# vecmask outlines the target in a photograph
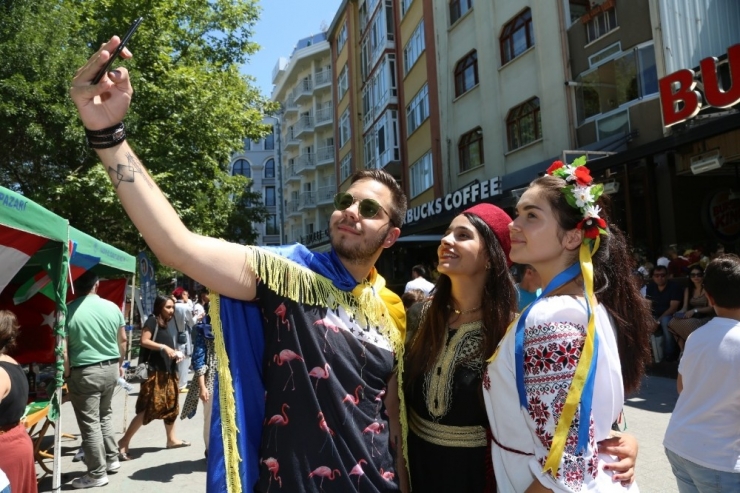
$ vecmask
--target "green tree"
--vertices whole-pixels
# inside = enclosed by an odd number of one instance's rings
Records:
[[[190,230],[233,241],[252,242],[255,236],[250,224],[264,221],[266,212],[259,195],[248,190],[246,178],[227,174],[231,154],[242,147],[244,138],[259,139],[269,128],[260,123],[265,113],[274,110],[273,104],[261,96],[252,79],[239,73],[239,68],[259,47],[249,39],[260,10],[255,0],[150,0],[146,1],[94,0],[0,0],[0,183],[18,191],[70,220],[71,225],[125,250],[135,253],[145,245],[122,209],[94,152],[85,146],[83,129],[67,91],[75,71],[112,33],[123,34],[132,20],[142,15],[146,18],[129,44],[135,58],[120,63],[129,69],[135,93],[125,124],[133,147]]]

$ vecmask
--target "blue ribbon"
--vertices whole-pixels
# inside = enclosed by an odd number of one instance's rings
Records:
[[[526,319],[532,308],[541,300],[581,274],[581,268],[580,263],[575,263],[552,279],[536,299],[522,311],[517,322],[515,337],[515,356],[517,388],[521,407],[528,409],[527,399],[524,381],[524,337]],[[598,337],[595,333],[594,342],[594,353],[592,362],[581,398],[580,409],[580,416],[578,438],[578,451],[585,450],[588,444],[590,419],[593,397],[593,390],[598,349]],[[585,296],[587,307],[587,321],[590,317],[591,311],[590,300]]]

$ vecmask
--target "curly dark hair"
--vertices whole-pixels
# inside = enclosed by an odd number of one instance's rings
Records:
[[[492,229],[475,214],[463,213],[479,233],[491,265],[484,286],[482,312],[483,337],[482,354],[484,358],[492,355],[496,347],[503,337],[517,310],[517,294],[513,279],[509,271],[505,253]],[[447,343],[447,322],[450,317],[452,308],[452,281],[447,275],[441,274],[435,285],[434,295],[426,315],[420,325],[408,351],[406,362],[405,388],[409,391],[416,380],[430,370],[437,356]]]
[[[4,355],[6,354],[15,347],[19,326],[16,316],[13,312],[6,310],[0,310],[0,355]]]
[[[601,237],[600,247],[593,256],[594,276],[594,289],[598,302],[605,306],[616,324],[616,336],[621,364],[624,388],[627,393],[638,389],[646,365],[651,360],[649,338],[655,323],[651,313],[650,304],[639,292],[639,285],[632,273],[636,266],[623,233],[617,226],[609,221],[608,214],[610,207],[608,195],[603,194],[596,203],[602,210],[601,217],[607,222],[609,234]],[[530,186],[540,188],[543,195],[549,203],[561,229],[567,231],[573,230],[583,218],[580,210],[569,205],[562,190],[568,184],[562,179],[548,174],[533,181]]]

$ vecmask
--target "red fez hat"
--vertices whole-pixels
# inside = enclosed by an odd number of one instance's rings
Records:
[[[476,216],[489,226],[498,240],[505,254],[508,266],[512,263],[509,257],[511,246],[511,242],[508,225],[512,222],[511,217],[504,211],[500,208],[494,205],[486,203],[480,203],[462,212]]]
[[[173,290],[172,295],[179,299],[184,291],[184,288],[182,287],[177,287],[177,288]]]

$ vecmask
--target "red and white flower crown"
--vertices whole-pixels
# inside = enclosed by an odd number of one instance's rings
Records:
[[[593,184],[593,179],[590,174],[590,170],[585,166],[586,156],[581,156],[569,164],[565,164],[561,161],[555,161],[547,170],[547,174],[564,179],[568,185],[561,189],[569,205],[578,209],[582,214],[583,219],[577,224],[577,228],[584,230],[585,240],[594,240],[601,235],[608,235],[606,221],[599,216],[601,209],[596,203],[599,198],[603,193],[603,184]]]

